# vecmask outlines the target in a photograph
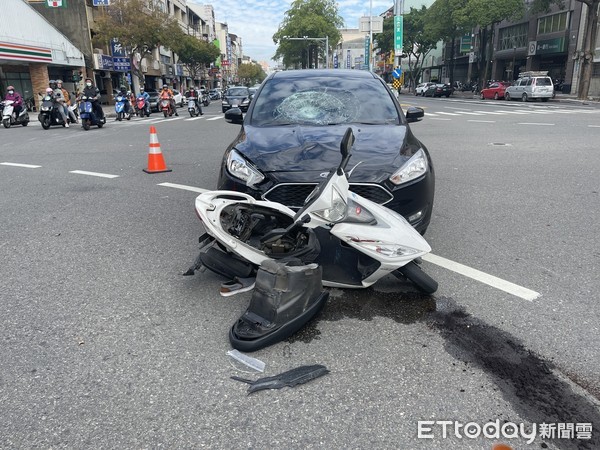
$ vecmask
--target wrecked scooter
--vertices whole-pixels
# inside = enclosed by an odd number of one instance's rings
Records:
[[[432,250],[427,242],[402,216],[387,208],[364,198],[349,190],[348,178],[353,171],[346,173],[345,169],[351,156],[351,150],[354,139],[352,128],[348,128],[340,145],[342,158],[340,163],[308,196],[303,207],[297,212],[279,203],[255,199],[244,193],[229,191],[209,191],[198,196],[195,203],[196,212],[207,232],[200,239],[201,245],[200,254],[187,275],[205,267],[230,279],[236,279],[239,288],[248,290],[249,284],[243,281],[258,275],[256,289],[261,275],[261,265],[266,265],[266,271],[272,273],[289,272],[301,263],[273,265],[273,261],[299,260],[309,270],[322,271],[322,286],[348,288],[367,288],[390,273],[400,278],[407,278],[419,289],[430,294],[437,290],[437,282],[422,271],[414,261]],[[318,312],[319,308],[311,311],[311,301],[324,302],[318,287],[304,281],[289,284],[288,288],[297,291],[293,301],[303,306],[278,304],[269,306],[281,310],[281,314],[275,314],[273,321],[262,323],[252,306],[265,310],[270,308],[253,301],[246,313],[230,331],[230,341],[235,348],[252,352],[255,341],[265,338],[275,344],[277,336],[271,336],[274,329],[286,326],[302,317],[303,321],[294,331],[298,329]],[[263,283],[262,303],[273,301]],[[312,299],[302,298],[302,290],[310,290]],[[295,307],[297,315],[289,314]],[[226,285],[235,291],[235,285]]]

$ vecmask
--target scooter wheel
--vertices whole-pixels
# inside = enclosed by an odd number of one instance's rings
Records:
[[[41,124],[43,128],[43,129],[48,130],[50,127],[51,126],[50,119],[49,117],[46,117],[42,119]]]
[[[89,119],[83,119],[82,122],[82,126],[85,131],[88,131],[90,128],[90,123]]]
[[[413,283],[416,287],[427,294],[431,294],[437,291],[439,284],[428,275],[413,261],[412,261],[396,270],[399,274],[403,276]]]
[[[167,111],[165,110],[163,111],[165,119],[168,115],[169,115]]]
[[[9,128],[11,127],[11,123],[10,119],[7,118],[2,121],[3,125],[5,128]]]

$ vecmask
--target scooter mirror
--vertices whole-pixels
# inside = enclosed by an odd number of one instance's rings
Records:
[[[344,169],[348,162],[351,156],[351,151],[355,140],[352,128],[349,127],[346,131],[342,139],[340,146],[340,151],[342,155],[342,160],[338,169],[338,174],[342,175],[341,174],[341,169]]]

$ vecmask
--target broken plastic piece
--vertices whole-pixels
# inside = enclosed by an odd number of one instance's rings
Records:
[[[292,387],[297,385],[306,383],[321,376],[328,374],[330,372],[324,365],[312,365],[308,366],[301,366],[282,373],[276,376],[260,378],[254,381],[235,376],[231,376],[232,379],[249,384],[248,394],[258,391],[268,389],[280,389],[287,386]]]
[[[242,353],[237,350],[231,350],[226,353],[236,360],[244,364],[254,370],[258,372],[264,372],[265,367],[265,363],[255,358],[249,356]]]

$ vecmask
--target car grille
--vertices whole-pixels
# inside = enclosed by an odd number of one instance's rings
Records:
[[[316,183],[282,183],[273,187],[263,195],[263,198],[270,201],[281,203],[293,209],[299,209],[304,205],[306,197],[310,194],[316,185]],[[351,183],[350,186],[351,191],[367,199],[379,204],[385,204],[393,199],[393,195],[387,190],[380,185],[374,184]]]

